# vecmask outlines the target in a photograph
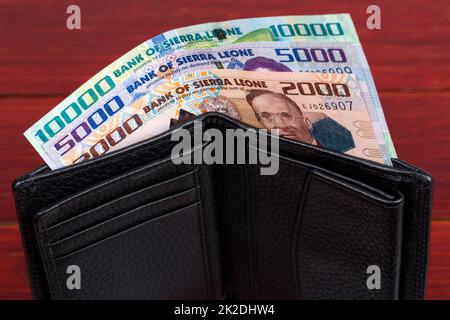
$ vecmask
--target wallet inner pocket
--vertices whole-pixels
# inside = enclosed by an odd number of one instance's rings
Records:
[[[101,299],[105,297],[109,299],[208,299],[215,298],[208,273],[209,256],[206,250],[205,239],[201,225],[201,210],[198,203],[194,203],[183,208],[156,218],[152,216],[143,220],[129,228],[97,241],[70,254],[52,260],[48,266],[52,278],[51,283],[52,296],[56,298],[71,299]],[[69,266],[78,266],[81,276],[81,285],[79,290],[69,290],[66,285],[68,275],[66,271]]]
[[[40,234],[44,244],[44,250],[48,249],[51,254],[52,258],[60,257],[80,249],[131,227],[149,219],[164,215],[192,204],[198,201],[198,193],[197,186],[186,191],[154,201],[145,204],[120,214],[114,217],[57,241],[53,243],[49,243],[48,239],[51,231],[47,230],[43,230]]]
[[[307,299],[321,299],[325,298],[342,299],[394,299],[398,297],[402,231],[403,199],[402,195],[387,195],[368,186],[314,170],[308,176],[293,233],[293,273],[295,277],[296,298]],[[380,270],[380,289],[369,288],[368,284],[371,270]]]
[[[323,230],[322,234],[328,232],[330,228],[335,228],[338,234],[348,219],[354,222],[363,219],[371,219],[372,228],[370,236],[377,237],[387,236],[396,244],[386,248],[386,257],[379,252],[379,259],[387,258],[391,260],[385,268],[385,278],[394,277],[398,284],[398,263],[400,256],[401,222],[402,218],[403,198],[399,193],[387,192],[361,182],[337,175],[296,160],[279,157],[279,170],[275,177],[261,175],[260,166],[247,166],[247,205],[245,213],[248,222],[249,264],[249,280],[251,284],[251,298],[262,299],[289,299],[317,297],[316,293],[312,293],[307,290],[302,291],[298,289],[306,278],[304,271],[309,275],[314,275],[319,279],[325,278],[319,265],[309,264],[309,257],[302,252],[304,245],[312,245],[312,254],[315,254],[314,243],[318,242],[317,246],[327,242],[333,242],[335,237],[331,231],[329,237],[317,237],[318,232],[309,232],[304,237],[304,230],[309,230],[305,225],[314,224],[315,220],[310,213],[321,211],[326,197],[319,193],[311,192],[311,178],[314,182],[320,178],[330,180],[333,187],[328,196],[333,197],[332,205],[333,213],[329,213],[335,224],[320,223],[316,228]],[[356,237],[343,240],[333,247],[352,256],[346,249],[352,250],[368,238],[360,239]],[[339,206],[344,200],[354,198],[352,204],[373,209],[373,213],[365,211],[361,214],[354,208],[348,210],[346,206]],[[335,293],[336,288],[328,288],[324,296],[346,297]],[[337,282],[345,283],[346,273],[336,273]],[[368,290],[363,282],[360,291]],[[370,260],[356,264],[360,267]],[[327,269],[329,278],[333,270]],[[304,211],[308,213],[305,224]],[[309,204],[308,209],[304,210],[305,203]],[[394,294],[394,289],[386,292]],[[367,247],[367,251],[371,252],[372,248]],[[380,217],[387,216],[388,221]],[[315,201],[317,209],[313,209]],[[314,282],[306,280],[308,284]],[[377,217],[368,218],[373,215]]]
[[[71,218],[62,221],[45,229],[47,236],[47,241],[51,243],[55,242],[75,233],[109,219],[122,213],[137,207],[143,204],[152,202],[187,190],[195,186],[195,175],[196,171],[192,171],[184,174],[140,189],[115,199],[85,212],[75,215]],[[62,206],[58,206],[55,210],[60,211]],[[75,197],[74,201],[78,201]]]

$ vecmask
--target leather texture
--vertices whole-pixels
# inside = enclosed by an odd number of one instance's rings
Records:
[[[171,141],[171,131],[90,161],[53,171],[44,166],[16,180],[13,188],[33,295],[37,299],[422,299],[425,293],[430,225],[432,180],[428,173],[395,158],[393,168],[286,139],[280,139],[279,171],[275,176],[260,175],[261,164],[210,165],[202,164],[174,164],[169,157],[176,142]],[[246,125],[220,114],[209,113],[171,129],[173,131],[182,128],[193,131],[193,120],[201,120],[205,129],[249,129]],[[366,285],[367,269],[371,264],[381,268],[381,289],[369,290]],[[67,268],[72,264],[81,268],[81,290],[67,289]]]

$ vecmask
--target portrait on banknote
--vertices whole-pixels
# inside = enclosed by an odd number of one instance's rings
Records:
[[[298,104],[285,94],[268,90],[249,90],[246,96],[246,101],[251,106],[255,113],[256,118],[263,128],[270,130],[275,130],[283,137],[315,145],[321,147],[326,147],[335,151],[344,152],[354,148],[355,144],[350,132],[336,121],[321,112],[317,114],[310,113],[311,119],[308,117],[308,113],[303,112]],[[327,138],[327,143],[321,140]]]
[[[289,68],[289,67],[282,63],[270,58],[261,56],[257,56],[246,61],[244,64],[243,70],[248,71],[260,71],[281,72],[290,72],[294,71]]]

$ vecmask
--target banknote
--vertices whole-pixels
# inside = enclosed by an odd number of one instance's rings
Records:
[[[158,134],[185,120],[205,112],[220,112],[253,126],[275,131],[283,137],[317,145],[323,148],[352,155],[390,165],[389,159],[384,158],[368,112],[368,108],[353,74],[344,74],[340,77],[331,79],[322,73],[306,72],[283,72],[249,71],[226,69],[217,69],[186,73],[161,84],[127,106],[113,99],[97,110],[92,117],[75,125],[69,134],[63,136],[56,146],[57,151],[48,153],[52,167],[57,168],[91,159],[140,141]],[[93,131],[92,126],[97,126],[97,130]]]
[[[55,168],[50,157],[54,152],[60,150],[61,140],[66,137],[80,115],[84,117],[96,116],[92,112],[96,111],[97,107],[111,102],[111,96],[117,98],[112,93],[119,88],[129,84],[129,79],[137,72],[159,58],[172,54],[181,48],[189,49],[214,47],[231,43],[261,41],[302,40],[302,42],[325,41],[352,43],[358,45],[359,41],[349,14],[338,14],[336,15],[300,16],[261,18],[234,20],[217,23],[210,23],[177,29],[156,36],[135,48],[102,70],[60,103],[38,122],[25,132],[25,135],[42,157],[51,167]],[[374,102],[375,110],[372,117],[374,123],[380,123],[382,134],[384,133],[386,144],[392,146],[384,118],[376,115],[382,114],[381,107],[372,81],[368,81],[370,94]],[[165,75],[169,70],[169,66],[164,65],[146,75],[151,78]],[[115,100],[117,107],[126,102]],[[395,151],[390,146],[390,155],[395,156]],[[367,66],[366,73],[371,77]],[[361,48],[361,56],[365,59]]]
[[[122,96],[130,95],[132,101],[145,94],[155,85],[180,74],[180,73],[211,69],[223,69],[262,70],[278,72],[323,72],[327,78],[339,78],[341,74],[354,74],[355,78],[360,82],[358,87],[367,103],[373,126],[377,128],[378,139],[385,158],[395,157],[395,151],[389,152],[390,135],[388,131],[381,106],[376,104],[377,97],[375,89],[375,97],[370,89],[370,71],[359,44],[344,42],[314,42],[284,41],[270,42],[262,41],[253,43],[240,43],[211,48],[201,48],[193,50],[180,50],[160,58],[130,76],[122,87],[115,89]],[[147,76],[162,66],[168,66],[168,71],[151,79]]]

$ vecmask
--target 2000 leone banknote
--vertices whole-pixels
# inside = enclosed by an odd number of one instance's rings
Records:
[[[206,112],[221,112],[253,126],[270,130],[275,129],[284,137],[317,145],[326,149],[345,153],[383,163],[390,163],[383,159],[380,146],[376,138],[375,130],[370,119],[367,107],[353,75],[345,75],[332,81],[325,81],[322,73],[272,72],[219,69],[212,71],[200,71],[184,74],[155,88],[129,105],[124,105],[113,99],[96,113],[95,121],[101,120],[101,114],[114,113],[108,122],[101,125],[100,129],[94,132],[89,129],[87,122],[83,122],[58,145],[59,151],[52,159],[61,166],[69,165],[90,159],[134,143],[168,130],[171,126],[179,122],[180,118],[185,119]],[[74,139],[75,134],[80,140]]]
[[[128,87],[138,75],[152,68],[156,59],[170,57],[180,49],[185,48],[195,48],[216,47],[227,43],[268,40],[272,41],[287,40],[300,40],[305,43],[323,41],[327,41],[331,44],[340,43],[347,47],[352,46],[352,61],[358,61],[354,67],[359,64],[359,75],[363,77],[368,88],[367,93],[373,105],[369,110],[373,124],[381,129],[379,134],[383,136],[385,143],[380,143],[386,159],[386,144],[389,148],[391,157],[395,155],[376,92],[364,55],[349,15],[303,16],[247,19],[199,25],[170,31],[155,37],[137,47],[101,71],[64,100],[37,123],[25,132],[25,135],[52,169],[65,165],[54,158],[60,155],[60,146],[81,120],[92,119],[97,110],[96,106],[107,105],[114,93]],[[167,76],[170,67],[162,64],[158,69],[157,75]],[[119,103],[126,105],[133,102],[139,92],[135,92]],[[94,121],[87,121],[91,126],[90,131],[95,130],[101,125]],[[287,52],[279,51],[279,55],[288,58]],[[314,68],[314,64],[309,64],[309,68]],[[297,58],[295,50],[292,57]]]

